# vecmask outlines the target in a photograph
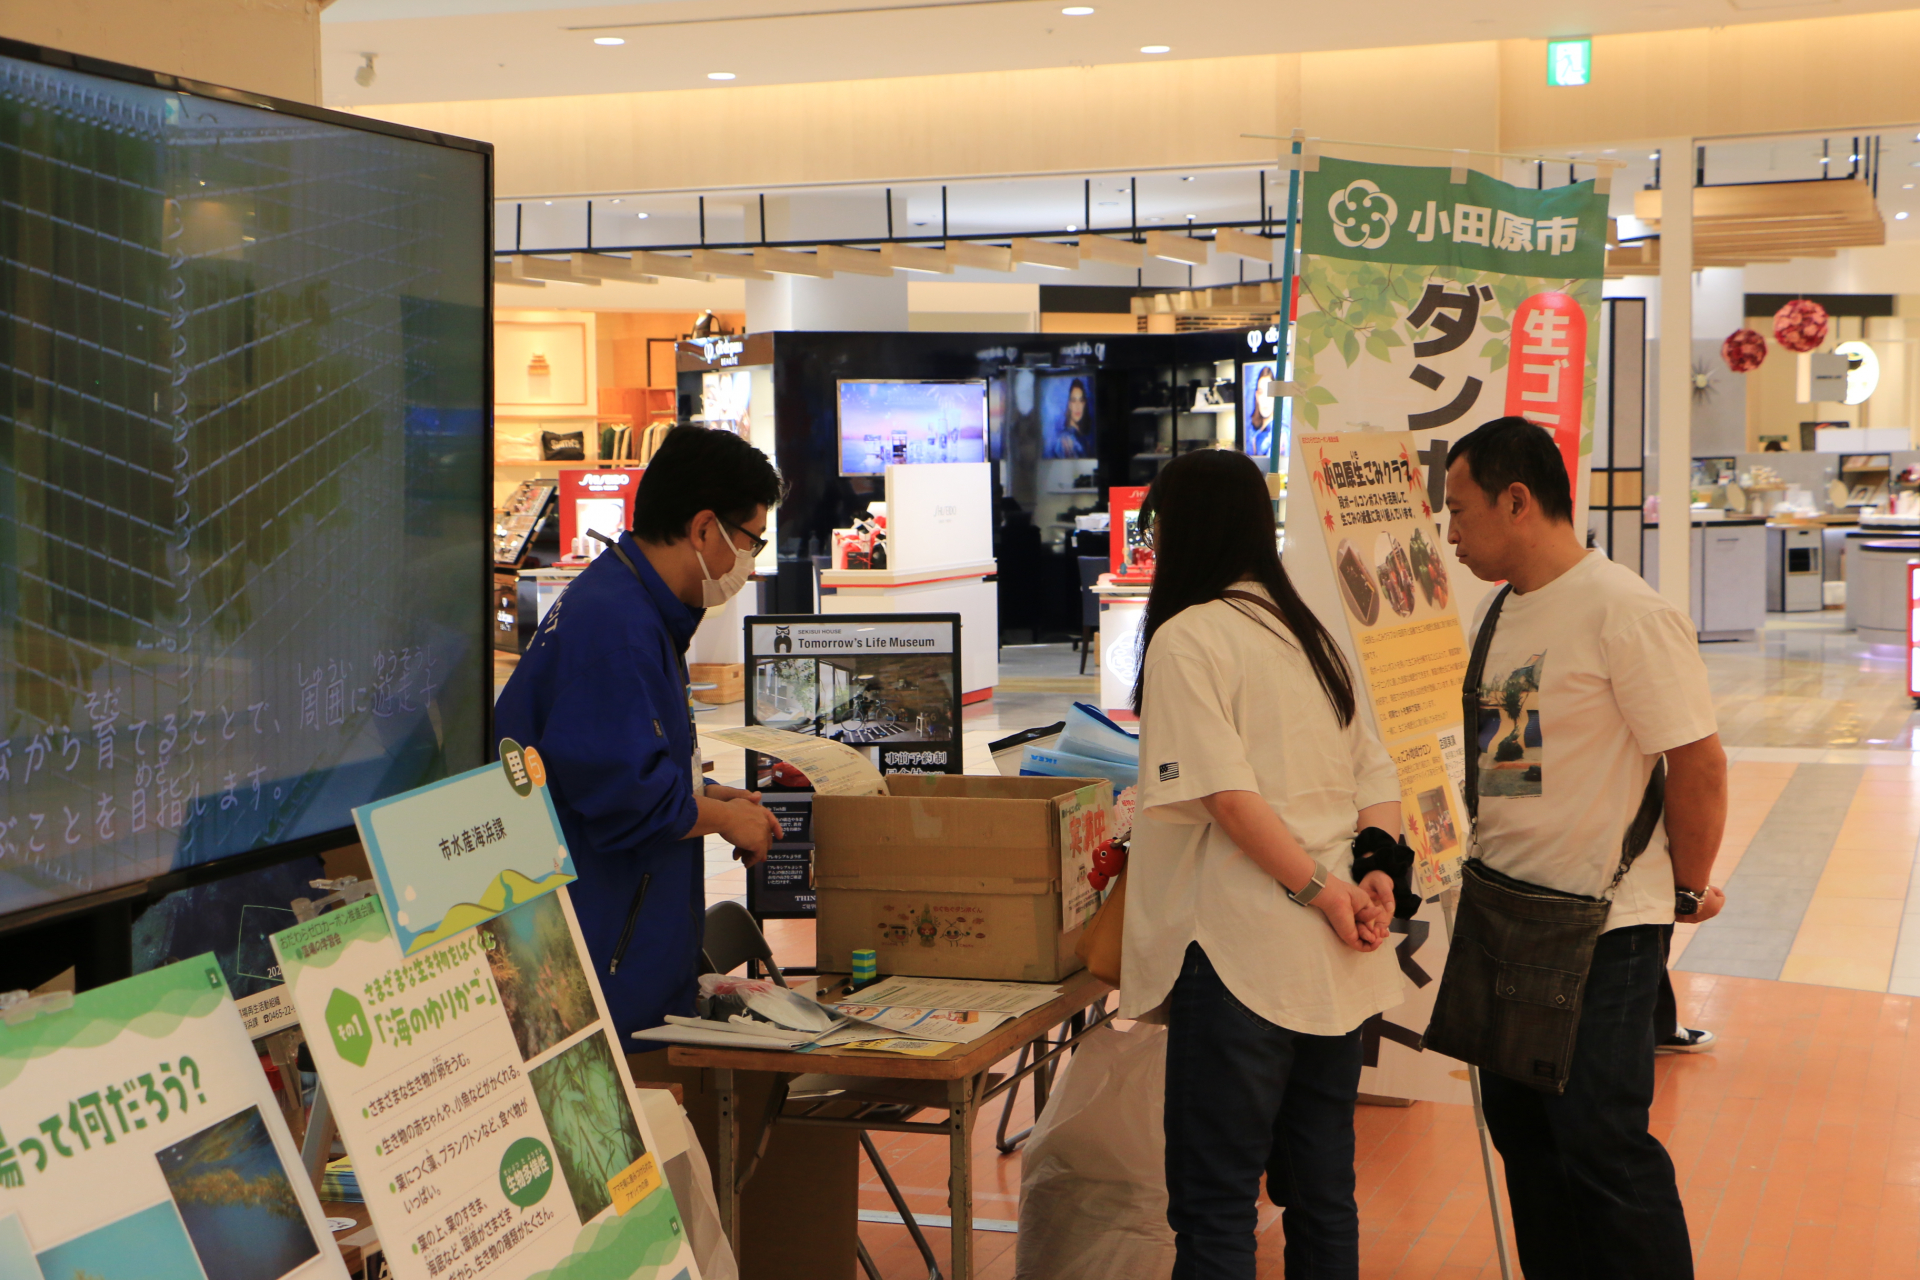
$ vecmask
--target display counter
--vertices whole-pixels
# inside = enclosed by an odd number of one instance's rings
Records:
[[[1745,640],[1755,639],[1765,620],[1767,601],[1766,564],[1766,522],[1765,517],[1703,517],[1693,517],[1690,540],[1690,613],[1700,641]],[[1648,528],[1644,534],[1643,563],[1647,582],[1658,590],[1658,526]]]
[[[1767,527],[1766,606],[1768,612],[1816,612],[1824,609],[1823,576],[1823,539],[1821,526],[1809,523],[1770,522]]]
[[[957,613],[961,616],[962,703],[972,703],[989,699],[997,682],[999,635],[997,565],[991,560],[943,567],[908,570],[820,570],[820,614]]]
[[[586,566],[520,570],[517,576],[518,649],[523,652],[548,611],[570,583]]]
[[[1138,642],[1150,584],[1117,584],[1104,581],[1091,589],[1099,600],[1100,620],[1098,632],[1101,709],[1115,719],[1133,720],[1132,698],[1139,662]]]
[[[1908,537],[1890,536],[1887,532],[1862,529],[1851,532],[1847,543],[1848,559],[1847,621],[1864,643],[1906,646],[1909,609],[1907,563],[1920,557],[1920,532]]]

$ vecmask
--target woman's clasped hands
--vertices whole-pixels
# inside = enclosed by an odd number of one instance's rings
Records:
[[[1386,942],[1393,916],[1393,893],[1391,880],[1383,873],[1376,871],[1368,874],[1358,886],[1338,876],[1329,875],[1324,887],[1309,905],[1323,913],[1328,925],[1346,946],[1361,952],[1373,952]]]

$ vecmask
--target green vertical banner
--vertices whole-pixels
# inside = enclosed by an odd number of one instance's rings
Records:
[[[1521,415],[1553,432],[1568,466],[1577,512],[1585,508],[1585,463],[1591,452],[1607,202],[1590,181],[1544,190],[1521,188],[1470,170],[1459,183],[1448,168],[1411,167],[1322,158],[1318,170],[1307,174],[1302,202],[1302,296],[1295,339],[1296,414],[1308,431],[1408,430],[1450,441],[1500,415]]]

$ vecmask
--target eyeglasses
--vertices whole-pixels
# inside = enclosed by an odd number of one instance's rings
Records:
[[[756,558],[762,553],[769,544],[766,538],[754,535],[743,528],[723,518],[716,515],[716,519],[729,530],[746,536],[750,542],[749,552]]]

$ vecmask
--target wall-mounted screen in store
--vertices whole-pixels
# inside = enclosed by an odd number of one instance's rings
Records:
[[[987,460],[987,382],[977,380],[931,381],[841,380],[838,384],[838,438],[841,475],[883,475],[888,464],[983,462]]]
[[[1042,375],[1039,380],[1039,412],[1042,431],[1043,458],[1089,458],[1095,456],[1097,440],[1094,397],[1094,381],[1089,372],[1083,373]]]
[[[707,427],[732,431],[747,440],[751,434],[752,373],[749,368],[702,372],[702,420]]]
[[[1274,430],[1281,429],[1280,469],[1284,474],[1288,455],[1288,442],[1284,428],[1285,401],[1275,397],[1276,367],[1274,361],[1244,362],[1240,370],[1242,436],[1245,453],[1263,460],[1271,455]]]
[[[0,361],[5,367],[0,456],[0,926],[6,914],[309,837],[351,839],[350,808],[476,766],[488,759],[490,149],[291,104],[246,106],[242,95],[168,87],[140,72],[78,73],[28,45],[0,44]]]

